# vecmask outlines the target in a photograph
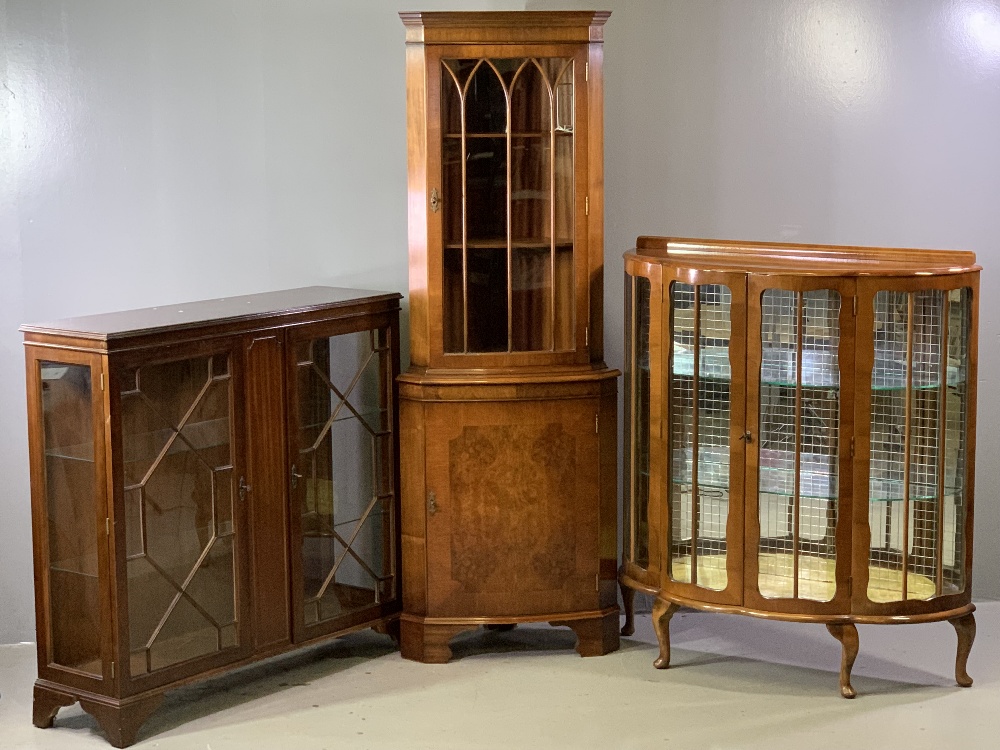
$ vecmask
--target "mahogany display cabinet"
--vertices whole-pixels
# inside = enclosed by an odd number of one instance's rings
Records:
[[[397,637],[400,606],[396,382],[399,366],[398,294],[310,286],[301,289],[71,319],[23,327],[26,352],[39,676],[34,689],[34,725],[50,727],[59,708],[77,702],[98,721],[115,747],[129,746],[165,690],[307,644],[369,626]]]
[[[971,592],[979,270],[973,253],[964,252],[729,242],[640,237],[634,252],[626,254],[626,520],[621,584],[626,603],[626,634],[632,630],[632,599],[636,590],[656,596],[652,618],[661,648],[656,667],[670,665],[669,620],[679,606],[822,624],[842,643],[841,694],[854,698],[849,676],[859,647],[856,623],[895,624],[950,620],[959,635],[955,678],[961,686],[972,685],[965,667],[975,632]]]
[[[618,648],[616,462],[616,372],[603,362],[603,124],[602,41],[607,12],[553,12],[405,13],[408,135],[411,368],[400,378],[404,608],[401,620],[401,649],[404,657],[429,662],[448,661],[452,635],[484,625],[501,629],[523,622],[546,621],[574,628],[580,654],[599,654]]]

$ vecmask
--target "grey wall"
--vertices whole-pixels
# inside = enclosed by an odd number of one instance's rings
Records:
[[[999,527],[1000,451],[990,433],[1000,419],[996,382],[1000,300],[989,294],[1000,259],[1000,137],[1000,0],[695,0],[380,2],[352,0],[0,0],[0,433],[5,441],[0,456],[0,643],[33,638],[29,503],[20,322],[317,283],[406,291],[404,38],[397,9],[605,7],[614,12],[606,30],[607,357],[611,365],[622,363],[622,253],[640,233],[973,249],[986,265],[982,314],[976,582],[977,596],[1000,595],[1000,552],[989,531]]]

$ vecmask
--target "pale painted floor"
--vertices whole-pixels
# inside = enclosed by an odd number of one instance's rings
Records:
[[[978,634],[968,666],[976,686],[964,690],[953,683],[955,635],[950,625],[860,626],[861,650],[853,675],[859,698],[845,701],[836,690],[840,647],[822,626],[759,621],[748,618],[681,611],[673,620],[673,667],[661,672],[651,666],[657,650],[648,615],[637,617],[637,635],[624,639],[619,653],[584,660],[573,652],[571,631],[541,627],[469,635],[455,648],[458,658],[448,665],[425,665],[404,661],[385,638],[366,631],[329,645],[173,692],[142,730],[137,748],[230,750],[252,748],[303,749],[394,748],[759,748],[796,750],[830,748],[1000,748],[1000,602],[986,602],[977,610]],[[0,748],[109,748],[92,719],[75,706],[61,711],[52,730],[31,727],[31,687],[34,676],[34,650],[32,645],[0,646]]]

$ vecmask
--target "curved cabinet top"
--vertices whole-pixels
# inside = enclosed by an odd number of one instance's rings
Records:
[[[852,277],[873,276],[927,276],[950,275],[981,271],[973,252],[965,251],[774,243],[640,236],[633,251],[626,253],[626,268],[633,273],[637,263],[668,266],[676,268],[734,272]]]

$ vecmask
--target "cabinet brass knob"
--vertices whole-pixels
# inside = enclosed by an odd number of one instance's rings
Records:
[[[428,510],[428,514],[432,516],[435,515],[438,509],[436,501],[436,494],[431,490],[428,494],[427,504]]]
[[[753,438],[751,432],[748,431],[741,435],[739,439],[749,444],[753,442]]]
[[[432,188],[430,194],[430,208],[432,212],[436,213],[440,210],[441,204],[440,194],[437,188]]]

